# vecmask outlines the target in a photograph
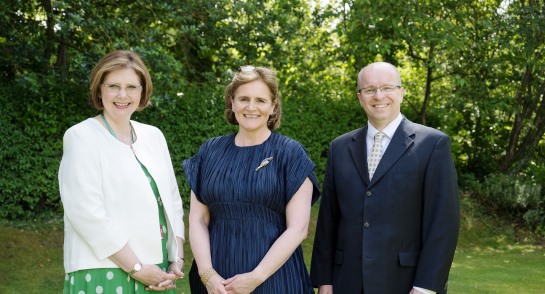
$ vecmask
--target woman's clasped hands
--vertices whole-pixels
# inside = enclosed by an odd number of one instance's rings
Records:
[[[249,273],[239,274],[234,276],[226,280],[222,281],[222,283],[225,287],[228,294],[244,294],[253,292],[263,281],[258,279],[252,272],[247,272]]]
[[[162,271],[158,266],[150,264],[142,264],[142,269],[132,275],[133,278],[139,281],[145,285],[148,285],[145,290],[152,291],[165,291],[169,289],[176,288],[176,280],[184,277],[183,266],[176,262],[169,265],[169,271],[167,272]]]
[[[237,275],[225,280],[218,274],[210,278],[205,285],[209,294],[248,294],[255,290],[262,282],[257,279],[250,273],[245,273]]]

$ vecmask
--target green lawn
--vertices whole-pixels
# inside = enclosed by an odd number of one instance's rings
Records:
[[[466,198],[462,203],[462,228],[449,283],[449,293],[545,293],[545,250],[542,239],[541,245],[530,235],[496,218],[484,217],[476,212]],[[62,244],[63,240],[62,221],[58,220],[17,223],[0,221],[0,293],[62,293],[62,285],[64,276],[62,262]],[[307,266],[309,265],[317,213],[317,207],[313,207],[309,236],[303,244]],[[178,293],[190,293],[186,279],[178,281]],[[186,246],[186,274],[192,258],[188,245]]]
[[[450,280],[450,289],[449,293],[545,293],[545,249],[529,246],[510,246],[509,248],[503,249],[488,248],[480,249],[461,249],[457,250]]]
[[[461,213],[461,231],[449,282],[449,293],[545,293],[545,240],[539,240],[534,236],[496,217],[485,217],[474,208],[468,199],[463,199]]]

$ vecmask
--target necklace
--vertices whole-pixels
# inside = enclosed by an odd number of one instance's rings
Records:
[[[152,189],[159,206],[162,208],[163,204],[158,191],[156,192],[157,188],[153,188],[156,184],[151,175],[147,169],[140,161],[136,155],[133,145],[134,144],[136,135],[133,128],[132,124],[129,122],[130,125],[131,139],[132,142],[130,146],[133,153],[136,159],[142,168],[151,185],[152,185]],[[109,132],[118,140],[119,140],[115,134],[115,133],[109,124],[103,113],[101,113],[101,115],[102,119],[106,126]],[[163,238],[163,228],[160,224],[161,237]]]
[[[115,134],[115,133],[108,122],[103,113],[101,113],[101,115],[102,119],[106,126],[108,130],[115,138],[119,140]],[[129,121],[130,126],[131,138],[131,149],[133,149],[132,143],[133,145],[135,141],[135,135],[133,127],[131,123]]]

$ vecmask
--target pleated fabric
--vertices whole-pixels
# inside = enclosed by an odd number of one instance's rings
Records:
[[[314,164],[301,144],[285,136],[273,132],[265,142],[259,145],[246,147],[237,147],[234,142],[235,134],[213,138],[204,143],[195,156],[182,162],[190,186],[199,201],[208,206],[210,213],[210,221],[209,225],[211,254],[214,269],[225,279],[235,275],[252,271],[259,263],[276,240],[286,230],[286,206],[308,176],[314,186],[312,203],[319,197],[318,183],[314,171]],[[310,279],[304,262],[302,249],[300,245],[283,266],[252,293],[314,293]],[[191,293],[208,293],[200,280],[196,263],[193,262],[189,275]],[[257,170],[263,160],[272,157],[268,164]]]

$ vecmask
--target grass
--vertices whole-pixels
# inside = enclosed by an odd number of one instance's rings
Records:
[[[12,224],[14,223],[0,223],[0,293],[62,293],[62,285],[64,276],[63,271],[63,263],[62,250],[63,236],[62,225],[59,221],[53,222],[25,223]]]
[[[452,267],[448,293],[545,293],[545,241],[513,224],[507,223],[498,217],[487,216],[481,211],[477,211],[478,206],[467,198],[463,198],[461,205],[461,228],[459,242]]]
[[[539,240],[529,233],[496,217],[485,216],[470,199],[462,198],[462,217],[459,244],[456,252],[449,283],[449,293],[545,293],[545,240]],[[62,293],[63,277],[62,244],[63,240],[62,221],[57,219],[47,221],[19,222],[0,222],[0,293]],[[307,265],[309,267],[318,207],[314,206],[312,212],[309,235],[303,244]],[[177,293],[190,293],[187,278],[177,282]],[[185,271],[187,275],[192,257],[188,244],[186,244],[186,266]]]

